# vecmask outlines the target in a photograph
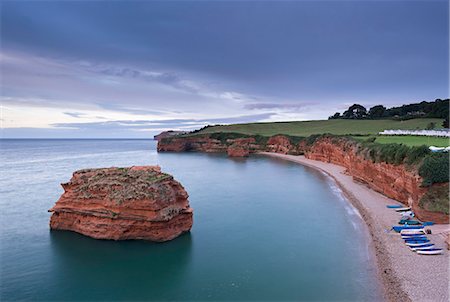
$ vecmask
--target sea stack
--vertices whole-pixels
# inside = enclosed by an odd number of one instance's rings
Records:
[[[70,230],[93,238],[118,240],[137,239],[161,242],[171,240],[186,232],[190,231],[193,221],[193,212],[189,205],[188,195],[183,186],[170,175],[162,172],[159,166],[134,166],[126,168],[113,168],[85,169],[74,172],[70,182],[62,184],[64,192],[53,208],[48,211],[53,213],[50,220],[50,228],[54,230]]]

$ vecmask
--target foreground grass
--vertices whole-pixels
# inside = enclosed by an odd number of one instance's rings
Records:
[[[210,127],[200,131],[199,133],[233,132],[251,135],[256,135],[271,136],[277,134],[284,134],[294,136],[301,136],[305,137],[315,134],[320,134],[329,133],[339,135],[367,135],[376,134],[381,131],[388,129],[401,129],[406,130],[425,129],[428,124],[432,122],[439,126],[442,124],[442,119],[425,118],[423,119],[413,119],[405,121],[385,120],[339,120],[302,121],[288,122],[260,123],[236,124]]]
[[[392,143],[403,144],[409,146],[418,146],[423,145],[441,147],[445,147],[450,146],[450,140],[447,138],[430,137],[418,136],[356,136],[355,139],[360,140],[364,140],[370,137],[374,137],[376,138],[375,142],[382,144],[388,144]]]

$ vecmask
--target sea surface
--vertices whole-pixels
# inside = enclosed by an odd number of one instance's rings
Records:
[[[18,300],[283,300],[349,301],[381,300],[381,292],[366,227],[358,214],[347,202],[334,182],[321,172],[297,164],[256,155],[246,159],[231,159],[223,155],[194,153],[156,153],[156,142],[149,140],[0,140],[0,203],[1,301]],[[166,243],[96,240],[71,232],[49,230],[49,210],[63,192],[60,183],[68,181],[73,171],[83,168],[158,164],[183,184],[190,196],[190,203],[194,210],[194,225],[190,233]]]

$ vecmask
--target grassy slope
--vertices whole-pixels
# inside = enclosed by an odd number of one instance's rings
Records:
[[[299,121],[291,122],[261,123],[236,124],[211,127],[201,131],[201,133],[223,132],[234,132],[248,134],[258,134],[268,136],[279,134],[285,134],[295,136],[308,136],[314,134],[318,134],[329,133],[342,135],[349,134],[374,134],[387,129],[424,129],[431,122],[441,125],[442,119],[413,119],[405,121],[383,120],[340,120]]]
[[[257,134],[267,136],[278,134],[282,134],[305,137],[315,134],[331,133],[340,135],[351,134],[363,135],[376,134],[381,131],[388,129],[425,129],[430,122],[434,122],[438,126],[442,124],[442,119],[428,119],[413,119],[405,121],[383,120],[331,120],[309,121],[282,122],[272,123],[256,123],[227,125],[210,127],[201,131],[200,133],[233,132],[247,134]],[[448,140],[444,139],[440,139],[430,140],[425,137],[421,137],[410,139],[407,137],[378,137],[377,142],[381,143],[402,142],[409,145],[419,145],[423,144],[439,146],[448,146]]]
[[[409,146],[418,146],[423,145],[441,147],[445,147],[450,146],[450,140],[446,138],[431,137],[413,136],[377,136],[375,142],[383,144],[394,143],[403,144]],[[361,137],[360,136],[354,138],[362,140],[370,137],[366,136]]]

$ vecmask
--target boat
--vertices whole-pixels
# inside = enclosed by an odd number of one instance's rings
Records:
[[[403,230],[410,230],[423,229],[423,226],[419,225],[420,226],[416,226],[412,225],[413,226],[408,225],[404,225],[402,226],[393,226],[392,229],[397,232],[401,232]]]
[[[400,234],[403,235],[412,235],[423,234],[425,233],[424,229],[404,229],[400,231]]]
[[[388,205],[385,207],[393,209],[401,208],[404,206],[402,205]]]
[[[416,235],[414,236],[402,236],[402,239],[407,240],[413,240],[420,239],[418,240],[422,239],[426,239],[428,238],[424,235]]]
[[[434,225],[434,222],[429,221],[427,222],[423,222],[422,225],[425,226],[429,226]]]
[[[424,236],[427,235],[423,232],[422,231],[421,233],[422,229],[417,229],[419,230],[414,229],[412,230],[404,230],[400,232],[400,235],[403,237],[409,237],[420,236]],[[414,231],[419,231],[418,233]]]
[[[406,245],[410,247],[418,247],[423,245],[425,243],[430,241],[428,240],[426,241],[416,241],[406,242]]]
[[[422,223],[416,220],[409,220],[403,219],[399,221],[399,224],[404,225],[421,225]]]
[[[403,241],[406,243],[426,243],[430,242],[430,240],[426,238],[424,239],[409,239]]]
[[[416,252],[417,254],[426,255],[435,255],[442,254],[443,250],[438,248],[434,248],[430,249],[422,250],[417,250]]]
[[[411,207],[404,207],[402,208],[396,208],[395,211],[398,212],[402,212],[411,210]]]
[[[425,243],[421,243],[415,246],[410,246],[410,248],[417,248],[428,247],[435,244],[431,243],[432,242],[423,242]]]
[[[431,243],[427,243],[421,246],[411,247],[410,248],[411,250],[415,251],[423,249],[427,249],[434,248],[434,244]]]

